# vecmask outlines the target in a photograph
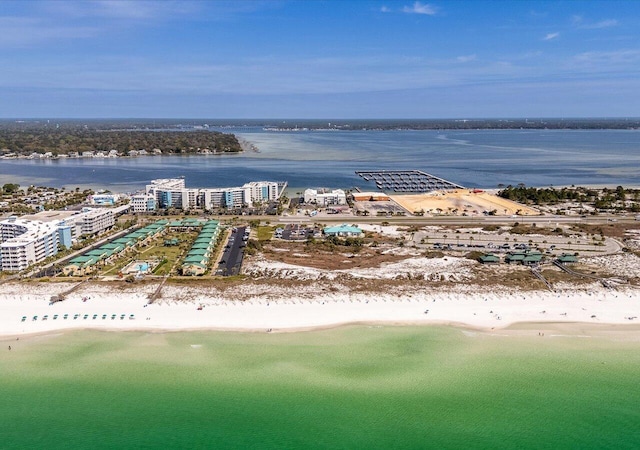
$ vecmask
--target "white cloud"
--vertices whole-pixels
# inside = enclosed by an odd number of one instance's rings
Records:
[[[545,41],[550,41],[556,39],[560,36],[560,34],[559,32],[555,32],[553,33],[549,33],[542,39]]]
[[[578,63],[603,67],[620,66],[627,66],[632,65],[634,66],[640,62],[640,50],[636,49],[627,49],[623,50],[610,51],[606,52],[602,51],[585,52],[575,56],[574,60]]]
[[[52,24],[47,21],[36,18],[8,17],[0,17],[0,29],[3,31],[0,34],[0,48],[6,47],[21,48],[63,39],[81,39],[93,37],[98,33],[98,28],[87,26],[66,26],[62,24]]]
[[[613,27],[618,25],[618,21],[615,19],[606,19],[608,20],[603,20],[594,24],[584,25],[583,28],[592,29],[597,29]]]
[[[380,9],[381,12],[386,13],[391,12],[391,9],[386,6],[382,6]]]
[[[474,54],[470,55],[462,55],[457,57],[456,60],[457,61],[463,63],[464,63],[477,60],[477,56]]]
[[[574,15],[571,19],[571,23],[576,27],[582,29],[600,29],[605,28],[614,27],[618,25],[618,20],[614,19],[605,19],[598,22],[592,22],[586,21],[582,16],[578,15]]]
[[[411,6],[406,6],[403,8],[403,12],[413,14],[434,15],[437,13],[437,9],[433,6],[429,4],[423,3],[417,1]]]

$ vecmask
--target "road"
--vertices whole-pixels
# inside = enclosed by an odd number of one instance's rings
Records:
[[[228,276],[236,275],[240,273],[242,263],[244,254],[243,250],[246,243],[243,239],[246,227],[237,227],[231,232],[218,267],[218,271],[223,275]]]
[[[444,225],[502,224],[507,225],[516,222],[523,224],[533,224],[541,225],[548,224],[553,225],[557,224],[578,223],[598,225],[616,223],[638,223],[633,216],[612,216],[608,215],[580,217],[576,216],[547,215],[541,216],[487,216],[465,217],[457,216],[453,217],[443,216],[433,217],[411,216],[412,215],[384,217],[370,216],[336,215],[317,217],[301,216],[283,216],[278,219],[280,223],[302,224],[318,222],[325,223],[369,223],[378,224],[382,222],[387,222],[391,224]],[[269,220],[273,220],[272,216]]]

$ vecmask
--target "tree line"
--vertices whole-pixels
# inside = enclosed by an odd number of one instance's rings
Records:
[[[127,130],[108,130],[68,128],[64,129],[40,128],[19,129],[11,127],[0,127],[0,150],[19,154],[44,153],[50,152],[55,155],[67,154],[71,152],[98,151],[108,152],[114,150],[123,155],[127,155],[130,151],[143,149],[150,152],[154,149],[159,149],[164,153],[176,154],[185,153],[197,153],[206,149],[213,153],[241,152],[242,149],[238,140],[234,134],[228,134],[215,131],[173,131]]]
[[[510,185],[498,192],[500,197],[524,204],[530,204],[543,206],[567,202],[571,202],[587,204],[597,209],[607,209],[628,210],[634,212],[640,212],[640,189],[626,189],[620,185],[613,189],[609,188],[597,189],[581,187],[544,188],[527,187],[521,184],[515,187]]]

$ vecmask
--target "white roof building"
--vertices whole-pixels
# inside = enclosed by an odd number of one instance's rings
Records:
[[[59,226],[54,223],[46,223],[39,221],[30,221],[12,217],[0,222],[0,233],[1,237],[0,250],[0,270],[10,272],[20,271],[57,253],[59,240]]]
[[[347,203],[346,199],[346,195],[344,191],[340,189],[331,190],[324,188],[317,189],[306,189],[304,192],[304,203],[313,203],[320,206],[337,205],[344,205]]]

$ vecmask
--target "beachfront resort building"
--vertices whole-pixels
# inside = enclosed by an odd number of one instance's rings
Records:
[[[315,204],[319,206],[344,205],[347,203],[345,191],[339,189],[331,190],[324,188],[319,188],[317,189],[306,189],[304,192],[304,202],[308,204]]]
[[[129,205],[115,208],[84,208],[80,211],[43,211],[36,214],[20,217],[10,217],[0,222],[0,270],[12,272],[23,270],[30,266],[58,253],[59,246],[70,248],[74,240],[82,236],[93,236],[101,233],[114,226],[116,216],[128,210]]]
[[[57,253],[59,243],[71,246],[70,227],[60,226],[58,224],[33,221],[11,217],[0,222],[0,269],[4,272],[14,272],[22,270]]]
[[[247,183],[239,187],[219,188],[186,188],[184,178],[162,179],[152,180],[150,184],[146,185],[145,194],[137,194],[132,197],[132,205],[134,212],[145,212],[172,207],[179,209],[197,208],[201,209],[253,207],[266,202],[277,200],[286,188],[287,182],[274,182],[264,181]]]

